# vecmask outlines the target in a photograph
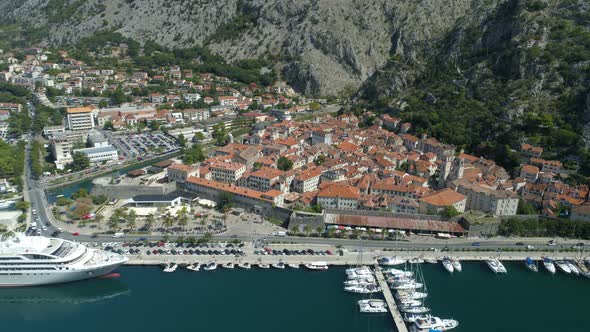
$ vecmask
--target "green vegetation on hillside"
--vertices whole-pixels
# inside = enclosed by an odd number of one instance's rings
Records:
[[[24,159],[25,141],[19,141],[17,145],[12,145],[0,140],[0,178],[7,178],[13,183],[22,188],[22,176],[24,169]]]
[[[537,219],[533,218],[527,219],[509,218],[502,221],[498,230],[500,235],[509,236],[542,237],[553,237],[557,236],[562,237],[569,238],[590,239],[590,223],[581,221],[562,219]]]

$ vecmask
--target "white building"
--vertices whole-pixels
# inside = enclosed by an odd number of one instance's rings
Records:
[[[517,194],[513,192],[495,190],[478,185],[469,183],[462,183],[458,185],[456,191],[466,196],[466,208],[472,210],[476,210],[491,213],[497,216],[516,215],[517,213],[519,199]]]
[[[201,100],[201,95],[197,93],[187,93],[183,95],[183,98],[185,102],[190,103],[198,101],[200,98]]]
[[[246,165],[238,163],[230,162],[216,162],[209,166],[211,172],[212,178],[216,181],[227,183],[234,183],[245,173],[246,169]]]
[[[91,163],[97,163],[105,161],[105,162],[118,160],[119,155],[117,149],[111,145],[104,147],[90,148],[78,149],[74,150],[74,153],[80,152],[85,154],[89,159]]]
[[[304,171],[295,177],[292,182],[293,188],[295,192],[303,193],[313,191],[317,189],[322,173],[320,169],[313,169],[311,170]]]
[[[78,108],[71,108],[67,109],[67,118],[68,128],[71,130],[89,130],[94,128],[94,118],[93,109],[89,107],[80,107]]]
[[[452,189],[447,188],[442,190],[435,192],[420,199],[419,204],[419,212],[422,214],[438,214],[445,210],[446,208],[451,206],[455,208],[457,212],[462,213],[465,211],[466,203],[466,197],[463,195],[452,190]]]
[[[323,208],[343,209],[350,210],[355,210],[358,208],[360,196],[358,189],[354,187],[334,184],[320,190],[317,196],[317,203]]]

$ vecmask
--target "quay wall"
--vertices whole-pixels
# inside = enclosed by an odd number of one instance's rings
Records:
[[[136,185],[127,185],[103,183],[97,179],[93,182],[93,186],[91,192],[92,195],[104,195],[111,199],[126,199],[138,195],[165,195],[174,192],[176,189],[176,184],[173,182],[156,186]]]

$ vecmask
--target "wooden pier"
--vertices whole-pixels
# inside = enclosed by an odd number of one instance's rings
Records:
[[[375,274],[378,282],[382,291],[394,323],[398,332],[408,332],[407,328],[398,309],[392,294],[383,274],[381,267],[377,264],[375,264]]]

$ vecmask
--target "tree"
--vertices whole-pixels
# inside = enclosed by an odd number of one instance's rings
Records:
[[[230,210],[233,206],[233,196],[230,192],[223,191],[219,193],[218,198],[218,204],[219,202],[218,208],[222,211],[226,211]]]
[[[444,217],[449,218],[451,218],[461,214],[461,213],[457,211],[455,207],[452,205],[445,207],[439,214]]]
[[[131,210],[127,215],[127,221],[131,223],[131,222],[135,224],[137,216],[135,210]]]
[[[99,229],[101,229],[101,223],[104,219],[104,215],[100,214],[97,214],[94,219],[94,220],[97,224]]]
[[[129,228],[131,231],[135,230],[136,226],[135,217],[134,219],[130,219],[127,224]]]
[[[116,217],[114,213],[109,219],[109,223],[108,224],[109,228],[111,231],[115,231],[119,229],[119,218]]]
[[[169,215],[171,214],[167,214],[164,219],[163,224],[164,226],[167,230],[174,225],[174,219]]]
[[[217,145],[225,145],[225,143],[227,139],[227,131],[225,127],[225,123],[224,122],[220,122],[213,127],[213,131],[212,136],[214,140],[215,140]]]
[[[200,142],[204,140],[205,139],[205,135],[201,132],[197,132],[194,137],[194,139],[195,139]]]
[[[73,161],[70,165],[69,167],[74,171],[79,171],[87,169],[90,165],[90,160],[87,155],[81,152],[75,152],[73,156]]]
[[[305,225],[303,230],[306,236],[308,236],[311,231],[312,231],[312,227],[308,225]]]
[[[325,161],[325,155],[321,154],[323,155],[319,155],[314,161],[317,166],[322,165]]]
[[[151,230],[155,222],[155,218],[154,214],[148,214],[145,221],[145,226],[147,230]]]
[[[519,201],[517,210],[517,214],[521,215],[522,214],[530,215],[535,214],[537,214],[537,212],[533,205],[525,201],[521,198]]]
[[[178,225],[180,225],[184,230],[184,228],[188,223],[188,212],[186,207],[183,207],[183,208],[177,211],[177,219]]]
[[[73,202],[72,200],[65,197],[61,197],[56,200],[56,205],[59,206],[69,206],[74,203]]]
[[[277,168],[280,170],[284,171],[288,171],[292,169],[293,167],[293,161],[283,156],[282,156],[278,159],[277,164]]]
[[[15,204],[15,208],[23,212],[26,212],[30,207],[30,203],[26,201],[21,201],[23,200],[19,201]]]
[[[107,121],[103,126],[104,131],[105,130],[109,130],[113,131],[114,129],[114,127],[111,121]]]
[[[319,110],[321,107],[321,106],[318,102],[314,101],[309,104],[309,106],[310,110],[315,111]]]
[[[72,199],[76,200],[80,198],[85,198],[89,196],[87,189],[83,188],[80,188],[78,191],[71,195]]]
[[[177,141],[181,148],[185,148],[186,146],[187,141],[185,137],[181,132],[178,137]]]
[[[199,144],[193,144],[185,153],[183,156],[183,163],[188,164],[190,164],[189,165],[194,163],[203,161],[205,158],[205,154],[204,154],[202,146]]]
[[[100,195],[95,195],[91,196],[93,204],[96,205],[101,205],[107,202],[108,198],[106,195],[102,194]]]

